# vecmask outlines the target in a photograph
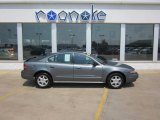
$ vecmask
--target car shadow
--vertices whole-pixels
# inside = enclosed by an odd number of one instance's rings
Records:
[[[36,87],[36,83],[32,80],[28,80],[24,82],[23,85],[23,86],[30,87]]]
[[[106,85],[102,83],[54,83],[53,86],[50,87],[57,88],[102,88],[106,87]],[[31,80],[28,80],[24,82],[23,85],[23,86],[30,87],[36,87],[36,83],[35,82]]]
[[[53,86],[53,88],[102,88],[106,87],[106,85],[102,83],[55,83]]]
[[[134,84],[134,83],[129,83],[125,84],[122,88],[128,88],[136,86]]]
[[[50,87],[57,88],[104,88],[105,87],[111,89],[107,86],[105,85],[107,84],[99,83],[54,83],[53,86]],[[36,87],[36,83],[35,82],[31,80],[28,80],[24,82],[23,85],[23,86],[30,87]],[[132,83],[127,83],[129,84],[125,84],[122,88],[125,88],[134,87],[134,84]]]

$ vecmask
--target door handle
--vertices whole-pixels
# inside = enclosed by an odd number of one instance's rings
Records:
[[[54,66],[50,66],[50,68],[54,68]]]
[[[81,67],[76,67],[76,69],[81,69]]]

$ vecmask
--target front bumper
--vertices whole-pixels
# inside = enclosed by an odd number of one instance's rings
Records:
[[[139,76],[138,73],[130,73],[127,75],[126,82],[127,83],[135,82]]]
[[[21,77],[24,79],[31,80],[35,80],[34,74],[33,76],[29,71],[23,70],[21,72]]]

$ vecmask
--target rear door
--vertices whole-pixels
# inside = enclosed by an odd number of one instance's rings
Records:
[[[73,67],[72,58],[72,54],[70,53],[58,53],[48,58],[47,68],[48,68],[53,77],[53,80],[58,82],[67,81],[73,81]]]

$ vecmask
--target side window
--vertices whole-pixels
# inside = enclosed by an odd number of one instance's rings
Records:
[[[92,64],[94,61],[92,59],[85,55],[81,54],[79,54],[75,53],[74,56],[74,63],[77,64]]]
[[[57,54],[49,58],[48,59],[49,62],[62,63],[71,63],[71,54],[67,53],[63,54]]]
[[[53,56],[48,58],[48,62],[55,62],[55,55]]]

